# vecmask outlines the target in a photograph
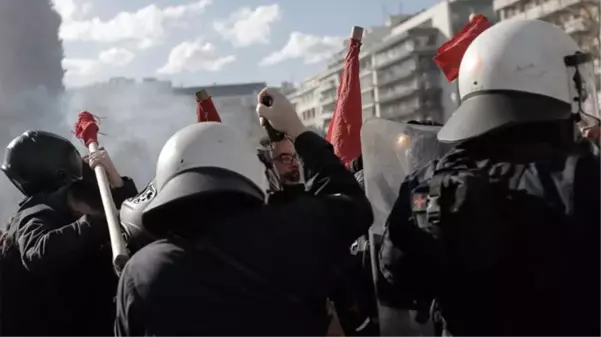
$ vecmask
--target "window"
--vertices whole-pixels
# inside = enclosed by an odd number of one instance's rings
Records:
[[[372,91],[368,91],[370,92],[363,93],[361,98],[362,100],[362,104],[365,105],[374,103],[374,92]]]

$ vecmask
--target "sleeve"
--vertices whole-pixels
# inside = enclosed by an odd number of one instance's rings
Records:
[[[333,231],[330,235],[341,240],[346,247],[350,247],[353,241],[366,232],[373,221],[371,205],[366,197],[364,192],[352,173],[348,170],[334,153],[333,148],[326,140],[311,132],[305,132],[297,137],[295,141],[295,147],[311,181],[308,194],[317,197],[314,201],[319,201],[322,211],[321,215],[317,211],[316,216],[321,217]]]
[[[120,278],[117,291],[116,300],[116,316],[114,328],[115,336],[141,336],[146,335],[144,325],[143,314],[140,308],[141,306],[139,301],[141,300],[129,275],[127,266]]]
[[[295,141],[295,147],[298,155],[303,164],[305,175],[309,188],[308,192],[313,195],[320,196],[325,196],[339,194],[352,197],[354,201],[364,204],[368,203],[364,193],[354,176],[342,163],[334,153],[333,148],[327,141],[313,132],[307,131],[297,137]]]
[[[30,215],[26,216],[22,219],[23,224],[18,231],[17,242],[22,262],[27,270],[37,275],[47,275],[59,270],[65,270],[78,263],[81,255],[92,247],[98,247],[108,239],[108,229],[103,219],[85,216],[74,222],[60,227],[54,224],[53,214],[55,211],[49,208],[42,208]]]
[[[115,203],[117,209],[120,209],[123,202],[127,199],[135,196],[139,193],[134,182],[131,178],[127,177],[122,177],[124,185],[118,188],[112,189],[112,196]]]

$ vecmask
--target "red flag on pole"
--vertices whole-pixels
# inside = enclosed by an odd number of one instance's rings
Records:
[[[197,104],[197,122],[221,122],[220,117],[213,103],[210,95],[204,89],[195,93]]]
[[[434,58],[435,62],[443,72],[450,83],[457,78],[461,61],[467,49],[473,40],[492,25],[485,16],[479,14],[473,16],[468,24],[462,28],[462,30],[450,40],[446,42],[437,50],[437,54]]]
[[[343,71],[338,89],[338,94],[335,111],[328,129],[328,133],[326,139],[333,145],[335,153],[346,166],[352,160],[359,156],[361,150],[360,133],[362,122],[362,105],[360,84],[359,77],[359,56],[363,32],[363,28],[354,26],[347,54],[345,60]]]

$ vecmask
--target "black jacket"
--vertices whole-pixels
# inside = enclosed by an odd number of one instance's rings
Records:
[[[20,280],[5,274],[0,280],[1,288],[1,328],[4,335],[109,335],[111,331],[114,314],[113,300],[117,279],[112,268],[108,229],[104,218],[85,216],[77,220],[66,204],[66,189],[47,195],[37,195],[24,201],[9,225],[4,243],[3,265],[10,264],[12,270],[20,275]],[[125,178],[125,186],[114,190],[114,200],[118,206],[128,197],[137,194],[133,180]]]
[[[268,204],[273,205],[284,203],[291,202],[295,200],[299,197],[307,193],[305,189],[305,184],[299,184],[289,185],[283,184],[281,190],[278,190],[269,194],[268,199]]]
[[[120,279],[117,298],[116,335],[316,335],[325,333],[325,323],[314,299],[327,297],[331,281],[342,261],[348,257],[350,244],[369,227],[372,221],[371,208],[363,192],[352,175],[334,154],[331,145],[312,132],[305,132],[296,139],[295,147],[308,172],[310,191],[289,203],[242,209],[236,205],[223,205],[227,212],[211,224],[203,224],[203,212],[210,211],[200,209],[194,214],[173,214],[180,219],[192,219],[207,227],[203,237],[236,263],[231,263],[210,252],[195,250],[191,245],[172,238],[160,240],[147,246],[134,255],[125,268]]]
[[[439,295],[447,298],[456,291],[458,298],[480,297],[486,305],[476,308],[465,308],[474,315],[468,320],[454,320],[452,309],[445,316],[451,334],[460,335],[592,335],[599,335],[599,273],[600,173],[599,158],[587,151],[581,152],[577,149],[565,151],[544,144],[498,145],[493,150],[468,152],[476,161],[487,160],[493,163],[524,163],[526,168],[518,185],[522,195],[542,196],[553,210],[562,214],[554,219],[534,211],[513,214],[516,223],[525,225],[514,232],[516,239],[512,244],[513,274],[479,279],[494,284],[487,293],[463,293],[454,286],[462,283],[454,277],[452,270],[443,277],[438,262],[441,258],[436,251],[439,246],[431,235],[417,226],[413,218],[411,193],[424,179],[427,173],[437,161],[407,177],[400,187],[399,196],[387,221],[380,256],[380,270],[394,289],[381,299],[391,305],[411,309],[420,309],[420,303],[428,302]],[[504,298],[513,303],[509,309],[488,306],[494,298]],[[536,238],[523,247],[519,240],[530,235]],[[568,155],[581,155],[577,162],[565,160]],[[553,271],[534,275],[529,270]],[[462,227],[461,233],[468,238],[470,234]],[[558,218],[571,220],[567,226]],[[562,235],[556,235],[557,228],[561,228]],[[540,176],[541,169],[550,172]],[[445,226],[443,216],[440,226]],[[515,283],[503,282],[503,278]],[[541,279],[546,286],[540,287]],[[507,223],[508,228],[516,226]],[[441,303],[444,312],[445,302]]]

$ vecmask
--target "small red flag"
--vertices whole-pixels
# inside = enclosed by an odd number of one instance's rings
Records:
[[[222,122],[216,108],[213,103],[211,98],[205,90],[202,90],[196,93],[197,101],[197,122]]]
[[[492,25],[484,15],[479,14],[474,16],[470,22],[457,34],[450,40],[446,42],[437,50],[437,54],[434,58],[435,62],[443,72],[449,82],[454,81],[458,76],[461,61],[467,49],[473,40]]]
[[[361,92],[359,78],[359,57],[361,42],[356,39],[351,39],[346,57],[342,75],[338,90],[338,97],[334,114],[328,129],[328,133],[326,139],[333,145],[335,153],[345,165],[357,157],[358,157],[361,151],[360,132],[362,124],[362,107]]]
[[[87,111],[83,111],[79,113],[77,122],[75,124],[74,128],[74,132],[77,138],[81,139],[87,147],[91,143],[98,143],[98,138],[99,128],[97,124],[97,117],[96,117]]]

